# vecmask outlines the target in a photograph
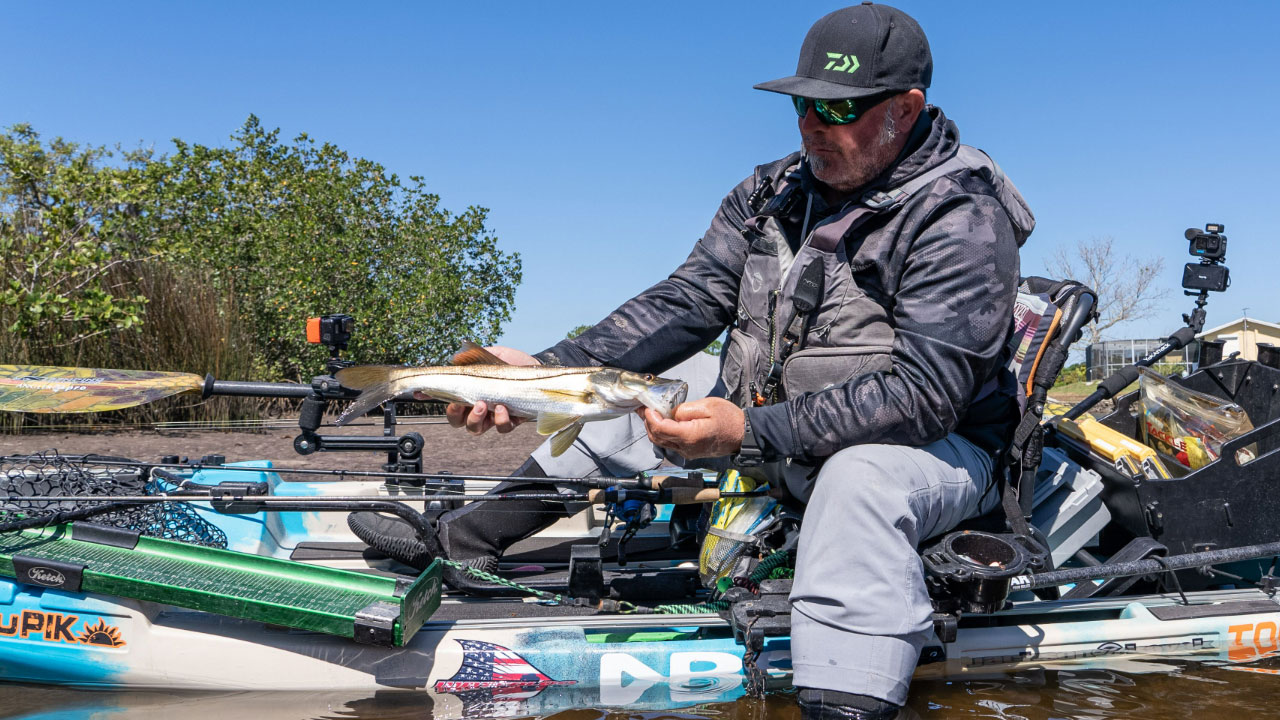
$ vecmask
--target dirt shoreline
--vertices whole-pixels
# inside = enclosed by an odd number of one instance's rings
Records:
[[[0,455],[24,454],[54,450],[64,454],[99,454],[120,456],[142,461],[155,461],[164,456],[176,455],[194,460],[210,454],[222,454],[227,461],[270,460],[277,465],[323,469],[378,469],[385,461],[385,454],[378,452],[328,452],[300,455],[293,450],[293,440],[299,434],[295,420],[283,419],[278,426],[251,431],[145,429],[138,430],[49,431],[31,430],[15,435],[0,435]],[[397,428],[400,434],[418,432],[424,438],[423,469],[428,472],[447,471],[486,474],[506,474],[514,471],[543,440],[528,422],[505,435],[492,431],[478,437],[450,427],[440,417],[406,418]],[[371,421],[361,426],[325,427],[324,434],[343,435],[381,435],[381,425]],[[1105,401],[1093,409],[1094,416],[1099,417],[1111,411],[1111,402]],[[1059,398],[1071,404],[1083,398]]]
[[[62,454],[99,454],[120,456],[141,461],[156,461],[163,456],[176,455],[195,460],[209,454],[221,454],[229,462],[249,460],[270,460],[277,465],[323,469],[378,469],[387,458],[383,452],[328,452],[300,455],[294,451],[293,440],[298,434],[297,427],[273,427],[260,431],[174,430],[149,430],[70,432],[27,432],[16,435],[0,435],[0,455],[24,454],[54,450]],[[424,438],[423,469],[428,472],[448,471],[484,474],[506,474],[515,470],[542,440],[530,424],[521,425],[507,435],[490,432],[478,437],[450,427],[443,421],[401,423],[398,433],[418,432]],[[381,426],[324,428],[325,434],[358,435],[381,435]]]

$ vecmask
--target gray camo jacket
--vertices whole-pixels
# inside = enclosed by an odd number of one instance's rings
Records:
[[[746,410],[767,459],[788,458],[814,463],[845,447],[865,442],[923,446],[956,431],[995,456],[1000,452],[1016,419],[1016,386],[1003,362],[1019,275],[1018,249],[1034,226],[1029,217],[1018,226],[1005,211],[993,186],[975,173],[947,173],[917,192],[891,216],[856,229],[844,240],[856,248],[854,274],[858,287],[884,308],[893,332],[889,369],[868,372],[839,385]],[[762,166],[730,192],[686,261],[664,280],[632,298],[592,328],[537,355],[543,362],[575,366],[604,365],[657,374],[694,355],[736,322],[741,280],[749,246],[744,223],[759,210],[748,201],[763,181],[798,163],[797,154]],[[951,157],[959,146],[957,127],[936,108],[928,107],[898,163],[852,198],[871,190],[897,187]],[[826,207],[807,174],[803,188],[818,218],[840,211],[840,207]],[[789,241],[799,246],[801,216],[782,220]]]

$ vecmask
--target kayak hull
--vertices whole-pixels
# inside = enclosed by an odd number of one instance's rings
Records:
[[[726,624],[715,615],[524,617],[527,603],[489,600],[491,620],[429,621],[405,648],[385,648],[356,644],[350,640],[129,600],[31,587],[0,579],[0,671],[8,681],[105,688],[222,691],[282,691],[363,694],[401,691],[429,695],[437,718],[545,713],[575,707],[665,708],[732,700],[744,694],[742,648],[735,643]],[[1192,594],[1190,608],[1178,608],[1175,598],[1160,596],[1067,602],[1028,602],[960,629],[955,641],[929,650],[917,678],[954,679],[978,678],[1029,668],[1113,668],[1135,673],[1165,670],[1170,659],[1241,663],[1275,652],[1280,644],[1280,606],[1258,591],[1216,591]],[[786,684],[790,668],[789,640],[771,640],[758,662],[776,684]]]

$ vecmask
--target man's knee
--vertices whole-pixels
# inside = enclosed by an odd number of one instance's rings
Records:
[[[919,540],[944,531],[964,519],[979,512],[984,493],[992,481],[990,458],[963,438],[952,436],[924,447],[872,444],[849,447],[831,456],[811,482],[808,504],[812,506],[838,506],[845,512],[856,516],[870,513],[892,522],[908,521],[920,530]]]
[[[871,511],[881,514],[892,511],[899,515],[909,510],[908,503],[910,495],[928,485],[919,466],[910,456],[911,448],[890,445],[868,444],[846,448],[829,457],[817,473],[805,478],[808,506],[835,509],[844,514],[859,514]]]

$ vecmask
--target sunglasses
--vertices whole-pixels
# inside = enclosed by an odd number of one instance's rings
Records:
[[[867,97],[832,100],[817,100],[799,96],[792,96],[794,107],[798,116],[803,119],[807,114],[808,109],[811,104],[818,116],[826,125],[845,125],[853,122],[864,113],[891,95],[893,93],[886,93]]]

